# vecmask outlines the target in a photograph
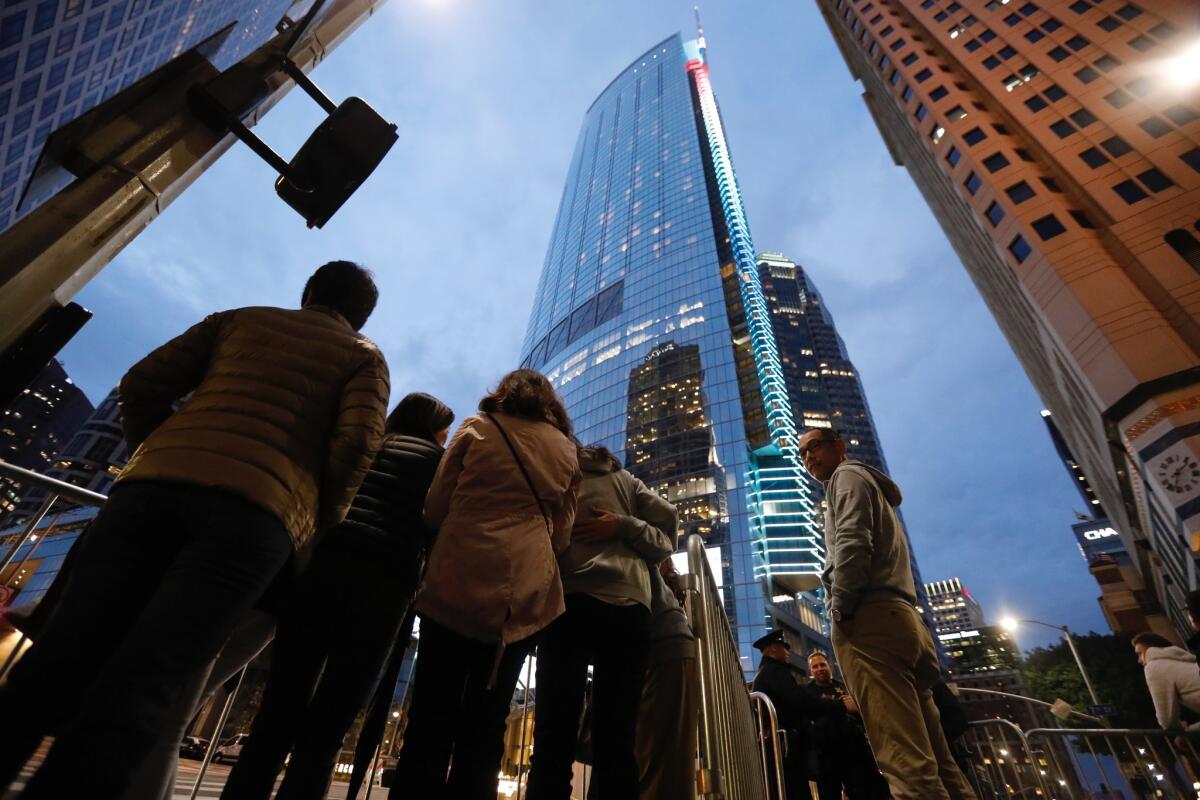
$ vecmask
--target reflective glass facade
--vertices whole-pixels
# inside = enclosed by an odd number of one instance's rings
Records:
[[[677,34],[655,45],[621,72],[587,110],[570,166],[522,351],[523,364],[547,373],[567,402],[581,441],[606,445],[621,457],[628,468],[680,508],[684,531],[699,534],[720,551],[725,608],[734,622],[747,669],[754,664],[750,643],[767,629],[772,596],[794,602],[794,592],[815,588],[823,556],[811,492],[797,465],[795,427],[754,258],[754,249],[707,72],[702,42],[685,42]]]

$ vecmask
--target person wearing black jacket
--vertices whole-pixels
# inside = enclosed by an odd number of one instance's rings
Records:
[[[814,721],[813,730],[819,770],[818,787],[820,800],[841,800],[844,791],[848,800],[888,800],[890,794],[887,783],[878,769],[865,734],[861,718],[854,714],[827,715]],[[844,684],[834,678],[829,658],[822,651],[814,650],[808,656],[809,671],[813,677],[803,685],[816,697],[827,700],[839,700],[848,694]]]
[[[396,640],[417,589],[433,533],[421,522],[424,500],[441,458],[453,412],[431,395],[416,393],[407,395],[387,419],[386,437],[343,523],[329,532],[316,546],[311,563],[298,580],[293,601],[281,618],[263,701],[247,741],[221,796],[227,800],[267,800],[289,751],[293,754],[276,799],[324,798],[345,734],[373,691],[384,664]]]
[[[753,646],[762,652],[761,663],[752,684],[752,690],[766,695],[775,707],[780,729],[786,731],[787,751],[783,759],[783,768],[787,800],[811,800],[809,784],[811,770],[807,762],[812,747],[811,724],[814,719],[857,712],[857,707],[850,696],[846,695],[840,700],[828,700],[818,697],[797,682],[795,669],[788,662],[790,648],[781,629],[776,629],[754,642]]]

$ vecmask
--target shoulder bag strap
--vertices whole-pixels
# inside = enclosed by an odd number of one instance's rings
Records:
[[[504,428],[496,417],[489,413],[485,413],[486,417],[497,427],[516,462],[537,504],[547,528],[548,533],[553,539],[553,531],[549,515],[547,515],[541,499],[529,475],[523,462]]]

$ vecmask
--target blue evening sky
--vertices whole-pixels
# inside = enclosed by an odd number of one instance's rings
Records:
[[[455,0],[392,0],[312,74],[334,100],[358,94],[399,126],[400,140],[383,164],[323,231],[312,231],[273,194],[271,170],[238,143],[76,297],[96,316],[62,355],[70,374],[97,402],[135,359],[213,310],[255,304],[295,305],[310,270],[331,258],[349,258],[375,270],[383,298],[365,331],[383,347],[392,370],[393,398],[418,389],[441,396],[464,418],[481,394],[516,362],[578,126],[594,97],[636,56],[672,32],[693,30],[691,3],[608,0],[604,3]],[[992,619],[1011,613],[1086,630],[1108,630],[1097,606],[1098,587],[1086,570],[1069,527],[1081,505],[1039,419],[1040,402],[907,173],[893,164],[812,0],[728,1],[702,7],[712,75],[758,250],[782,251],[808,269],[828,302],[864,382],[890,465],[907,496],[903,508],[926,580],[960,576]],[[296,89],[257,130],[288,158],[321,119],[317,106]],[[1027,630],[1019,639],[1024,647],[1053,641],[1054,632]]]

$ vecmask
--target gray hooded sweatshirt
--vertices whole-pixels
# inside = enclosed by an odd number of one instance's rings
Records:
[[[650,609],[652,602],[650,570],[675,550],[678,519],[676,509],[631,474],[608,461],[580,457],[583,480],[579,490],[577,521],[588,519],[594,507],[619,515],[619,536],[613,540],[574,542],[558,557],[564,594],[586,594],[617,605],[640,604]]]
[[[1177,645],[1163,648],[1147,648],[1143,659],[1146,682],[1151,695],[1159,725],[1165,730],[1177,730],[1182,727],[1180,710],[1183,706],[1194,712],[1200,711],[1200,672],[1197,668],[1197,658]],[[1187,727],[1190,731],[1200,729],[1200,722]]]
[[[886,474],[857,460],[846,460],[836,468],[826,486],[827,506],[825,520],[826,564],[822,579],[826,594],[826,607],[831,616],[836,610],[843,619],[851,618],[867,594],[892,594],[915,604],[916,592],[911,569],[908,543],[895,509],[902,501],[900,489]]]

